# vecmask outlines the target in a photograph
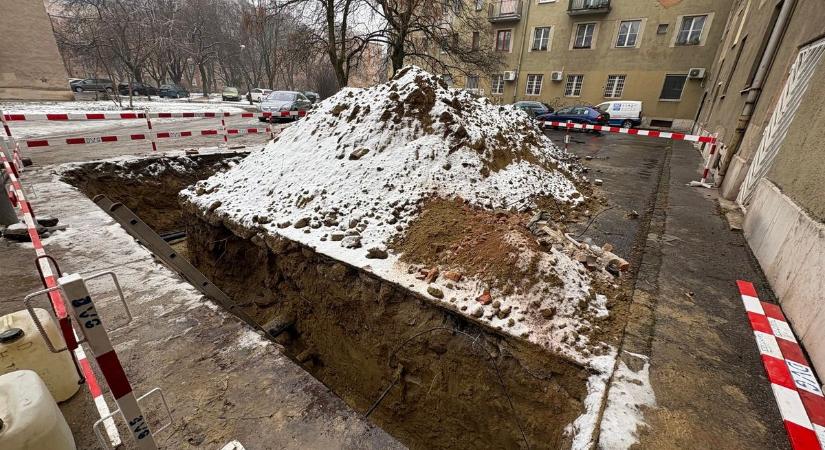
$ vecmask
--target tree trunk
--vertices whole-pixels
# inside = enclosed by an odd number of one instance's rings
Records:
[[[208,97],[210,92],[209,91],[209,80],[207,76],[207,72],[205,63],[198,63],[198,67],[201,78],[202,91],[203,97]]]

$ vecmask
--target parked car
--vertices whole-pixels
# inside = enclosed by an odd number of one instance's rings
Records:
[[[170,98],[178,98],[189,97],[189,92],[183,88],[177,85],[172,84],[161,85],[158,91],[158,95],[163,98],[165,97]]]
[[[78,93],[90,91],[105,92],[110,94],[114,92],[114,86],[112,81],[107,79],[98,79],[91,78],[78,81],[70,85],[73,91]]]
[[[573,106],[563,108],[551,113],[541,115],[536,117],[537,120],[566,122],[568,120],[574,123],[597,125],[605,125],[609,122],[610,115],[602,110],[595,107],[585,106]]]
[[[305,97],[310,100],[312,104],[313,104],[317,103],[320,99],[320,95],[314,92],[310,91],[304,91],[303,93]]]
[[[264,121],[276,120],[280,118],[279,113],[287,111],[306,111],[312,107],[312,103],[303,93],[294,91],[273,91],[261,101],[258,107],[259,111],[273,113],[272,117],[260,117],[259,120]]]
[[[609,124],[615,126],[620,126],[624,128],[631,128],[635,126],[640,126],[642,122],[642,101],[623,101],[611,101],[602,103],[596,106],[601,110],[609,113]]]
[[[529,115],[534,118],[538,116],[544,114],[551,113],[555,110],[549,106],[537,101],[520,101],[513,104],[515,108],[525,111]]]
[[[136,96],[157,95],[158,91],[154,86],[149,85],[142,83],[137,82],[133,82],[131,85],[132,95]],[[122,82],[118,84],[118,92],[122,95],[129,95],[129,83]]]
[[[238,89],[234,87],[224,87],[221,96],[223,101],[241,101],[241,96]]]
[[[246,94],[247,101],[259,102],[269,94],[273,91],[269,89],[258,88],[254,88]]]

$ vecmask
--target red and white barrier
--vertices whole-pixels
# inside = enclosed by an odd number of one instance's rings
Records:
[[[64,112],[56,113],[4,113],[2,117],[4,122],[29,121],[82,121],[105,120],[131,120],[151,118],[219,118],[235,116],[246,118],[260,117],[264,118],[277,117],[305,117],[307,112],[302,110],[294,111],[260,112],[191,111],[177,112],[115,112],[81,113]]]
[[[133,436],[136,444],[136,448],[144,450],[156,450],[157,446],[148,423],[141,410],[134,392],[115,351],[94,303],[83,279],[77,273],[58,278],[58,284],[69,299],[69,305],[92,352],[126,423]]]
[[[157,139],[172,139],[196,136],[220,136],[246,134],[266,133],[271,131],[270,127],[256,128],[258,127],[249,127],[251,128],[231,129],[221,130],[213,129],[190,131],[162,131],[150,133],[138,133],[126,135],[114,135],[88,136],[52,139],[31,139],[23,141],[28,148],[33,148],[63,145],[80,145],[100,143],[122,142],[146,140],[152,140],[153,142]],[[153,150],[157,148],[153,145]]]
[[[77,362],[96,405],[100,417],[107,417],[110,413],[97,381],[84,352],[80,345],[69,320],[63,299],[59,290],[51,290],[48,294],[53,310],[57,318],[67,349],[73,351]],[[39,267],[46,288],[54,288],[58,286],[56,277],[48,260],[44,257],[46,253],[36,227],[36,220],[30,204],[26,199],[22,186],[18,178],[18,173],[2,151],[0,151],[0,160],[8,176],[15,201],[20,210],[37,257],[36,263]],[[109,419],[105,424],[106,431],[113,446],[120,445],[120,437],[113,420]]]
[[[782,417],[793,450],[825,450],[825,398],[815,376],[779,306],[775,304],[760,301],[752,283],[739,280],[737,284],[760,352],[762,361]]]
[[[573,123],[568,126],[568,122],[548,121],[544,121],[544,127],[561,127],[569,129],[580,129],[601,131],[624,134],[662,138],[695,142],[712,143],[716,143],[716,138],[711,136],[694,135],[682,133],[639,129],[597,125],[583,124]]]

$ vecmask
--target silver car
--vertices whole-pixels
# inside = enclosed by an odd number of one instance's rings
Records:
[[[259,111],[265,114],[258,118],[261,121],[269,121],[279,119],[295,119],[306,114],[306,111],[312,107],[312,103],[304,94],[294,91],[273,91],[262,100],[258,106]],[[290,114],[297,111],[297,115]]]

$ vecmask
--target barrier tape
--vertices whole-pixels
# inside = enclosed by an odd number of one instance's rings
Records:
[[[543,127],[547,128],[552,127],[562,127],[570,129],[581,129],[601,131],[633,135],[664,138],[667,139],[682,140],[694,142],[711,143],[716,143],[716,138],[712,136],[693,135],[675,132],[668,132],[653,130],[648,130],[597,125],[570,123],[554,121],[544,121]]]
[[[783,314],[779,305],[760,301],[752,283],[739,280],[737,284],[760,352],[762,361],[781,414],[793,450],[825,450],[825,398],[816,377]]]
[[[110,414],[109,410],[98,383],[82,348],[77,342],[77,337],[69,321],[65,304],[59,290],[54,290],[47,293],[61,329],[67,348],[73,351],[87,385],[94,400],[96,408],[100,416],[104,417]],[[58,286],[57,279],[47,259],[42,257],[47,255],[36,227],[36,220],[30,204],[26,199],[22,186],[17,176],[17,172],[7,158],[4,152],[0,151],[0,159],[9,178],[12,191],[17,205],[20,209],[29,235],[37,257],[37,263],[43,276],[43,280],[47,288],[54,288]],[[119,445],[121,441],[119,434],[113,420],[105,421],[105,427],[113,446]]]
[[[137,133],[126,135],[110,135],[96,136],[74,137],[55,139],[32,139],[23,141],[28,148],[33,148],[63,145],[80,145],[100,143],[123,142],[145,140],[149,139],[153,141],[157,139],[172,139],[197,136],[220,136],[246,134],[266,133],[272,131],[270,127],[259,128],[255,127],[250,128],[232,129],[221,130],[215,129],[211,129],[191,131],[163,131],[148,133]]]
[[[68,112],[54,113],[3,113],[3,122],[22,121],[81,121],[104,120],[128,120],[152,118],[216,118],[236,116],[244,118],[251,118],[260,117],[264,118],[277,117],[306,117],[307,111],[253,112],[192,111],[188,112],[116,112],[86,113],[72,113]]]

